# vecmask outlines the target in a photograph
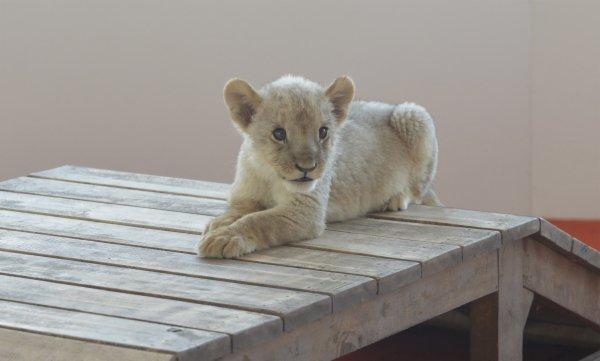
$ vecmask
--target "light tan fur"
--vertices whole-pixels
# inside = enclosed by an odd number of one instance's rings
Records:
[[[431,186],[437,167],[437,143],[433,120],[423,107],[410,103],[395,105],[376,102],[352,101],[354,94],[354,82],[347,76],[338,78],[326,89],[315,83],[301,77],[285,76],[257,91],[241,79],[231,79],[224,88],[224,97],[232,119],[244,139],[238,158],[235,180],[232,189],[227,212],[213,220],[207,227],[198,248],[199,256],[233,258],[260,249],[315,237],[323,232],[326,222],[334,222],[357,217],[376,211],[396,211],[406,209],[410,203],[438,205],[439,201]],[[274,129],[283,129],[286,135],[285,140],[276,139]],[[295,181],[303,176],[314,180],[302,182]],[[328,128],[326,136],[322,139],[322,127]]]

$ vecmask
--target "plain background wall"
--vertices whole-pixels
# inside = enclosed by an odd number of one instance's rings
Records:
[[[576,217],[600,219],[600,1],[590,0],[579,0],[567,2],[559,0],[539,0],[534,2],[533,12],[532,71],[532,121],[533,129],[532,188],[533,212],[567,218]]]
[[[558,18],[569,2],[564,1],[66,1],[0,0],[0,180],[67,163],[208,180],[231,181],[240,139],[228,120],[220,93],[227,78],[241,76],[259,86],[285,73],[301,74],[325,84],[339,75],[351,74],[358,87],[358,98],[396,102],[411,100],[426,105],[437,120],[441,149],[437,188],[447,206],[547,215],[599,217],[588,194],[600,183],[598,171],[572,164],[598,161],[598,76],[593,64],[600,64],[598,50],[585,50],[589,60],[580,60],[553,49],[557,45],[549,34],[561,33],[561,45],[570,51],[581,41],[593,42],[600,25],[592,19],[597,5],[580,1],[588,25],[573,27],[569,21],[578,23],[577,13],[555,28],[550,18]],[[566,139],[564,118],[544,106],[555,98],[567,95],[583,107],[573,106],[568,117],[579,117],[588,145],[573,145],[579,141],[577,128],[567,128],[571,138]],[[548,79],[564,71],[565,65],[579,71],[575,80],[564,74],[560,78]],[[561,79],[568,78],[571,86],[588,85],[575,93],[562,88]],[[588,175],[577,178],[577,186],[568,175],[572,170]],[[561,151],[555,151],[543,140],[548,137]]]

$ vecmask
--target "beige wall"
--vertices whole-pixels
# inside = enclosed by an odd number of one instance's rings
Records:
[[[532,188],[533,212],[569,218],[600,218],[600,2],[595,0],[578,0],[569,2],[557,0],[538,0],[533,3],[532,92],[533,149],[532,168]]]
[[[0,180],[65,163],[223,181],[230,181],[240,140],[227,119],[220,92],[227,78],[240,75],[258,86],[286,72],[302,74],[325,84],[344,72],[354,77],[360,98],[397,102],[412,100],[426,105],[438,120],[441,154],[438,187],[443,201],[452,206],[523,213],[558,214],[554,204],[536,200],[553,196],[555,181],[562,183],[560,200],[580,195],[562,181],[533,174],[544,168],[530,162],[540,162],[538,133],[531,130],[531,98],[535,117],[553,92],[552,88],[533,98],[530,77],[544,50],[536,49],[530,65],[531,24],[537,24],[545,2],[533,5],[525,1],[355,1],[343,2],[327,1],[160,1],[104,0],[68,1],[0,0]],[[560,155],[553,163],[569,162],[568,156]],[[545,72],[536,72],[533,80],[547,77]],[[548,71],[562,71],[560,62]],[[584,111],[586,119],[594,114]]]

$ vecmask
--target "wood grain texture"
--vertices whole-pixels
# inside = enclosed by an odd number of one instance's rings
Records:
[[[93,342],[88,341],[28,332],[4,328],[0,328],[0,360],[19,361],[73,361],[76,354],[76,361],[97,361],[116,360],[139,361],[178,361],[172,354],[162,353]]]
[[[525,257],[523,278],[525,286],[532,291],[575,313],[596,325],[600,327],[600,278],[600,273],[594,271],[587,267],[583,266],[535,240],[527,238],[525,242]]]
[[[7,301],[0,301],[0,327],[90,341],[172,354],[179,360],[196,360],[200,359],[211,360],[231,353],[229,336],[218,333],[191,329],[92,314]]]
[[[215,216],[223,213],[227,208],[227,203],[223,200],[168,194],[149,191],[136,190],[89,184],[76,183],[49,179],[26,177],[21,177],[0,182],[0,190],[20,193],[99,202],[112,204],[132,206],[171,211]]]
[[[331,360],[372,343],[479,298],[496,291],[498,278],[497,269],[497,254],[491,253],[463,263],[449,270],[422,279],[403,288],[378,297],[353,308],[334,314],[290,332],[264,344],[226,357],[223,361],[249,361],[308,360],[312,361]]]
[[[225,199],[228,197],[230,186],[226,184],[194,180],[158,176],[91,168],[66,165],[53,169],[32,174],[32,176],[37,177],[71,181],[81,183],[105,185],[122,188],[146,190],[157,192],[221,199]]]
[[[312,269],[316,269],[372,277],[378,281],[378,293],[385,293],[415,281],[421,277],[421,269],[420,264],[416,262],[342,253],[295,247],[282,246],[256,252],[246,255],[241,259],[260,263],[283,265]]]
[[[412,205],[406,210],[401,212],[385,213],[376,213],[371,217],[392,220],[397,220],[419,222],[430,224],[435,224],[453,226],[467,227],[500,231],[505,242],[520,239],[538,232],[540,228],[538,219],[533,217],[520,216],[505,214],[457,209],[453,208],[416,205]]]
[[[404,222],[364,218],[357,219],[339,223],[330,224],[328,228],[334,230],[362,234],[393,238],[397,240],[408,240],[429,242],[460,246],[462,250],[462,255],[463,259],[469,259],[485,253],[494,251],[501,246],[500,234],[495,231],[436,225]]]
[[[310,322],[331,313],[331,298],[325,295],[242,284],[160,273],[148,271],[30,255],[5,252],[0,252],[0,274],[24,277],[36,279],[137,294],[219,306],[269,314],[281,317],[284,321],[284,329],[291,329]]]
[[[455,265],[462,261],[462,255],[460,247],[451,245],[405,240],[400,240],[391,238],[371,236],[367,235],[333,231],[327,230],[319,238],[299,242],[290,245],[294,247],[304,247],[312,249],[341,252],[345,253],[405,260],[413,261],[421,263],[423,276],[429,275]]]
[[[314,292],[332,296],[334,311],[347,307],[375,296],[377,289],[376,281],[371,278],[316,270],[303,269],[235,260],[202,259],[194,255],[128,246],[85,241],[76,239],[20,232],[0,230],[0,250],[20,252],[30,254],[141,269],[181,275],[287,289]]]
[[[72,310],[164,324],[227,334],[231,336],[232,346],[234,351],[264,342],[281,334],[283,327],[283,322],[279,317],[251,312],[180,301],[75,286],[17,277],[0,275],[0,299],[4,300]]]
[[[201,234],[204,227],[212,218],[208,216],[183,213],[136,207],[116,205],[94,202],[51,197],[0,191],[0,209],[71,218],[125,225],[130,225],[162,230],[173,230]]]

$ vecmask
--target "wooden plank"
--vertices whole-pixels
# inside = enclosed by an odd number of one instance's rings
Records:
[[[16,193],[0,191],[0,209],[47,215],[52,215],[71,218],[125,225],[131,225],[161,230],[173,230],[201,234],[204,227],[212,218],[208,216],[183,213],[144,208],[108,204],[93,202]]]
[[[533,236],[535,238],[550,245],[559,249],[568,254],[570,253],[573,246],[573,238],[568,234],[559,228],[555,226],[546,220],[540,217],[540,229],[539,233]]]
[[[21,193],[90,201],[105,203],[140,207],[178,212],[215,216],[224,213],[227,208],[227,203],[223,200],[193,197],[145,191],[77,183],[47,179],[27,177],[21,177],[0,182],[0,190]]]
[[[596,325],[600,327],[600,278],[600,274],[582,265],[533,239],[526,238],[525,243],[525,260],[523,277],[525,286],[532,291],[571,311]]]
[[[517,361],[522,360],[523,354],[523,333],[533,299],[534,296],[532,292],[524,288],[523,279],[524,256],[523,241],[519,240],[507,244],[498,251],[499,263],[499,280],[497,296],[498,298],[498,345],[499,349],[498,360],[503,361]]]
[[[592,267],[596,272],[600,272],[600,251],[595,249],[581,241],[573,237],[573,245],[572,252],[573,256],[577,258],[581,262],[586,265]]]
[[[329,224],[328,228],[333,230],[340,231],[406,240],[421,241],[461,246],[463,259],[469,259],[485,253],[494,251],[501,246],[500,234],[495,231],[436,225],[363,218],[359,218],[345,222]]]
[[[31,278],[81,286],[104,289],[205,304],[276,315],[284,319],[284,329],[288,330],[313,321],[331,313],[331,300],[329,296],[313,293],[287,290],[190,277],[119,267],[15,253],[0,252],[0,274]]]
[[[64,337],[114,345],[168,353],[177,356],[177,360],[211,360],[231,353],[229,337],[225,334],[132,320],[39,306],[6,301],[0,301],[0,327]]]
[[[386,293],[418,280],[421,276],[421,269],[420,264],[416,262],[342,253],[295,247],[282,246],[251,253],[241,258],[245,260],[270,264],[284,265],[312,269],[317,269],[335,272],[373,277],[378,281],[378,293]]]
[[[48,178],[83,183],[105,185],[122,188],[146,190],[158,192],[221,199],[225,199],[228,197],[230,186],[226,184],[186,179],[150,175],[74,166],[68,165],[45,171],[34,173],[31,176],[42,178]]]
[[[229,281],[247,284],[321,293],[332,297],[334,312],[376,296],[377,286],[375,279],[359,276],[315,270],[303,269],[235,260],[202,259],[195,255],[121,245],[93,242],[76,239],[20,232],[0,230],[0,250],[30,254],[133,268],[201,278]]]
[[[0,228],[84,239],[117,244],[132,245],[136,246],[195,254],[195,246],[198,241],[198,236],[190,234],[145,229],[140,228],[61,218],[0,210]],[[324,257],[316,251],[306,249],[297,251],[309,256],[303,257],[300,253],[290,266],[361,275],[377,278],[381,277],[380,281],[383,292],[391,287],[399,287],[407,282],[411,282],[414,276],[421,271],[410,268],[411,261],[393,260],[356,255],[335,253],[334,257]],[[269,263],[286,265],[286,260],[278,261],[272,258],[262,258],[253,261],[264,263]],[[438,253],[443,253],[452,250],[456,251],[458,247],[446,247],[433,244],[431,248],[439,249]],[[435,259],[425,261],[427,274],[429,266],[439,262]],[[348,238],[345,233],[340,233],[340,242],[345,242]],[[439,258],[457,257],[453,251],[454,255],[443,255]],[[393,242],[388,239],[382,239],[383,244]],[[267,252],[279,252],[277,247]]]
[[[282,360],[293,361],[304,360],[309,361],[331,360],[377,341],[491,293],[497,291],[498,274],[497,254],[490,253],[463,263],[453,268],[422,279],[403,288],[375,298],[338,314],[333,314],[281,336],[262,345],[225,357],[224,361],[262,360],[267,361]]]
[[[330,251],[342,252],[353,254],[413,261],[421,263],[421,272],[424,277],[460,263],[462,259],[461,249],[457,246],[380,237],[327,230],[318,238],[295,243],[290,246]]]
[[[195,254],[194,248],[199,239],[199,235],[120,225],[49,216],[0,210],[0,228],[23,231],[86,239],[109,243],[127,244],[156,249],[171,250]]]
[[[74,360],[81,361],[99,361],[116,360],[139,361],[175,361],[173,355],[143,350],[84,341],[80,340],[21,331],[10,329],[0,328],[0,360],[19,361],[70,361]]]
[[[522,241],[516,241],[508,244],[498,251],[499,272],[498,291],[472,303],[470,308],[471,326],[470,359],[486,361],[518,361],[523,359],[523,334],[530,307],[533,300],[533,293],[523,288],[523,246]]]
[[[520,216],[505,214],[466,210],[452,208],[418,205],[411,205],[407,210],[400,212],[387,212],[374,214],[372,217],[382,219],[406,221],[453,226],[467,227],[481,229],[496,230],[501,232],[504,242],[507,242],[523,238],[539,231],[540,227],[538,219],[533,217]]]
[[[164,324],[182,327],[218,332],[230,335],[234,352],[240,349],[249,347],[271,339],[281,334],[283,327],[283,322],[279,317],[257,313],[194,303],[115,292],[30,279],[11,276],[0,276],[0,299],[4,300],[72,310]]]

